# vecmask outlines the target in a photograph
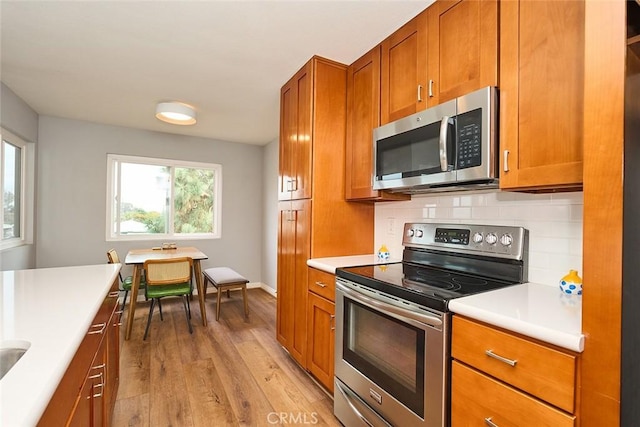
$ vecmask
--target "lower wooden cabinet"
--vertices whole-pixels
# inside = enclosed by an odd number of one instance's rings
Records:
[[[118,283],[115,282],[95,317],[86,335],[52,397],[39,422],[38,426],[49,426],[62,425],[84,427],[93,427],[110,426],[119,380],[119,333],[121,312],[117,310]]]
[[[576,389],[579,382],[578,371],[579,355],[575,353],[469,319],[454,314],[453,321],[451,354],[452,358],[451,413],[452,427],[483,424],[505,426],[529,425],[542,426],[576,426]]]
[[[462,426],[482,425],[511,426],[544,426],[555,427],[574,426],[576,421],[574,417],[522,392],[461,363],[453,360],[452,367],[451,415],[451,427]]]
[[[330,391],[333,392],[334,374],[334,350],[335,328],[335,303],[312,292],[309,292],[308,298],[307,321],[307,370],[323,385]]]

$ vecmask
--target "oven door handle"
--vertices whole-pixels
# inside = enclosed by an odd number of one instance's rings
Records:
[[[334,381],[335,388],[339,391],[350,408],[363,423],[370,427],[393,427],[377,415],[371,421],[366,418],[362,413],[356,406],[357,401],[355,396],[351,397],[350,395],[351,393],[343,388],[339,381]],[[361,408],[365,410],[365,407]]]
[[[336,285],[339,290],[352,299],[379,311],[382,311],[402,321],[421,327],[425,324],[432,326],[442,326],[443,323],[441,319],[434,315],[418,313],[391,304],[386,302],[382,302],[366,296],[359,292],[352,290],[337,282]]]

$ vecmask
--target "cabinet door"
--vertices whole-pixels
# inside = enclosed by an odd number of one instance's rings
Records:
[[[498,86],[498,0],[439,0],[427,9],[428,21],[428,106],[436,105],[486,86]]]
[[[83,385],[78,398],[76,404],[66,425],[69,427],[85,427],[93,425],[92,414],[93,399],[92,395],[93,389],[93,383],[87,380]]]
[[[382,191],[375,191],[372,187],[373,163],[373,129],[380,125],[380,45],[376,47],[350,65],[347,71],[347,116],[345,196],[347,200],[406,200],[411,198],[407,195],[397,195]]]
[[[404,25],[381,43],[381,124],[385,124],[416,112],[425,109],[427,104],[426,100],[427,60],[427,14],[423,12]]]
[[[334,366],[334,358],[335,316],[335,304],[328,300],[310,292],[308,296],[308,327],[307,334],[308,338],[307,361],[307,368],[329,391],[333,392]]]
[[[306,262],[310,255],[310,199],[288,202],[279,202],[278,264],[277,307],[277,339],[302,366],[305,362],[306,333],[307,281],[307,269]]]
[[[313,62],[310,61],[281,88],[280,123],[280,148],[279,183],[279,200],[311,198],[311,178],[312,116]]]
[[[582,182],[583,146],[584,52],[584,1],[568,0],[564,1],[510,1],[501,3],[500,54],[500,145],[502,150],[501,163],[500,187],[504,189],[570,189],[581,188]]]
[[[111,417],[115,404],[119,382],[119,358],[120,350],[119,346],[120,334],[120,325],[122,312],[118,311],[118,307],[116,304],[112,315],[108,324],[109,328],[105,337],[107,350],[106,349],[105,373],[106,377],[105,392],[105,403],[106,407],[105,418],[105,426],[111,426]]]

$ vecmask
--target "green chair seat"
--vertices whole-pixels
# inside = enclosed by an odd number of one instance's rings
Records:
[[[153,299],[165,297],[170,296],[180,296],[191,293],[191,285],[188,281],[184,283],[167,285],[158,285],[150,286],[146,287],[146,296]]]
[[[122,284],[122,289],[126,291],[130,291],[132,287],[133,282],[133,278],[132,276],[128,276],[123,279]],[[141,289],[146,287],[146,283],[143,277],[141,277],[140,282],[139,288]]]

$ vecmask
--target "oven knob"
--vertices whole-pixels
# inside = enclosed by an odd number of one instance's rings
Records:
[[[500,239],[501,244],[504,246],[509,246],[511,245],[513,241],[513,237],[509,234],[503,234]]]
[[[415,231],[415,237],[419,238],[423,237],[423,230],[419,229],[418,229],[416,230]]]
[[[407,233],[407,237],[413,237],[414,235],[414,230],[412,229],[408,229],[406,235]]]
[[[494,233],[490,233],[486,236],[485,240],[488,244],[493,245],[498,241],[498,237]]]
[[[484,239],[482,233],[476,232],[473,236],[473,242],[478,244],[482,242]]]

